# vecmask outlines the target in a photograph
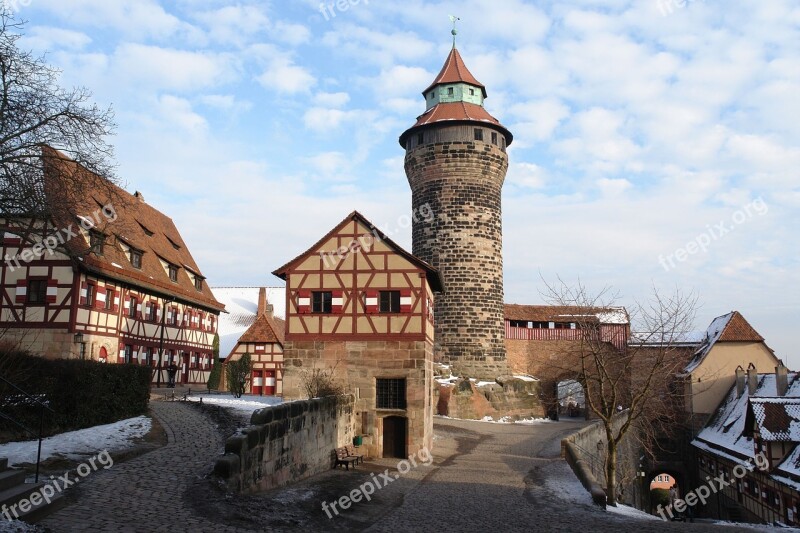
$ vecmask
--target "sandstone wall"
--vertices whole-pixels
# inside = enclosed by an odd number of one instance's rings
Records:
[[[258,410],[251,416],[251,425],[226,441],[225,454],[217,460],[213,473],[225,482],[229,490],[244,492],[264,490],[292,483],[332,468],[334,464],[335,448],[351,443],[355,434],[354,401],[353,396],[344,396],[291,402]]]

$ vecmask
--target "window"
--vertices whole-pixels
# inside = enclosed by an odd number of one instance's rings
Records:
[[[137,297],[130,297],[129,317],[134,318],[136,318],[137,315],[138,299]]]
[[[150,302],[147,304],[146,311],[146,320],[151,321],[155,321],[156,319],[156,305],[154,302]]]
[[[474,131],[474,140],[479,141],[483,141],[483,130],[479,128],[475,128]]]
[[[27,295],[27,304],[44,304],[46,300],[47,282],[46,280],[31,280],[28,282]]]
[[[104,304],[104,310],[109,311],[113,309],[114,299],[115,295],[115,291],[112,289],[107,289],[106,296]]]
[[[195,275],[194,280],[195,287],[197,291],[202,291],[203,285],[203,278],[199,276]]]
[[[130,262],[134,268],[141,269],[142,265],[142,252],[138,251],[139,250],[130,249],[129,253],[130,255]]]
[[[379,409],[406,409],[406,379],[392,379],[378,378],[376,381],[376,407]]]
[[[95,302],[96,289],[94,284],[88,284],[86,290],[86,307],[93,307]]]
[[[432,99],[433,99],[435,95],[434,91],[431,91],[429,94],[429,98]]]
[[[170,281],[177,282],[178,271],[177,267],[173,265],[169,265],[168,269]]]
[[[492,132],[491,135],[491,143],[497,145],[498,143],[498,139],[497,134],[496,132]]]
[[[99,232],[95,231],[90,231],[90,242],[91,252],[97,255],[103,256],[103,248],[105,241],[105,235]]]
[[[400,291],[380,291],[380,313],[400,313]]]
[[[447,90],[448,96],[453,96],[454,94],[454,88],[452,87],[448,87]]]
[[[419,133],[417,137],[417,143],[418,145],[422,145],[424,142],[424,135],[423,133]]]
[[[133,352],[132,345],[126,344],[124,348],[124,363],[128,364],[132,363],[132,354]]]
[[[474,89],[472,88],[470,88],[469,91],[470,96],[474,96],[475,92],[474,94]]]
[[[332,293],[329,291],[314,291],[312,294],[312,313],[332,313]]]

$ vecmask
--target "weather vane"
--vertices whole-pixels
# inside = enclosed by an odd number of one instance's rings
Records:
[[[452,15],[449,16],[451,22],[453,23],[453,30],[452,28],[451,33],[453,36],[453,46],[455,49],[456,43],[456,37],[458,33],[458,32],[456,28],[457,21],[461,20],[460,19],[459,17]]]

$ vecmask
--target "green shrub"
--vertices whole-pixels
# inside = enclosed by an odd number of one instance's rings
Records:
[[[46,399],[48,405],[53,412],[45,411],[44,424],[44,434],[48,435],[110,423],[144,414],[147,410],[152,369],[147,366],[106,364],[92,361],[70,360],[49,360],[24,354],[0,352],[0,358],[9,366],[27,369],[23,374],[18,373],[14,384],[29,394]],[[16,421],[30,429],[39,430],[39,406],[16,402],[6,406],[2,411]],[[7,434],[20,432],[20,427],[5,420],[0,420],[0,431]],[[12,391],[7,386],[2,393],[4,398]]]
[[[222,369],[222,365],[219,358],[219,335],[215,333],[212,346],[214,360],[213,361],[213,365],[208,379],[207,386],[208,390],[215,390],[219,388]]]
[[[227,362],[226,374],[228,389],[238,399],[245,392],[247,383],[250,376],[252,366],[250,353],[244,353],[239,360]]]

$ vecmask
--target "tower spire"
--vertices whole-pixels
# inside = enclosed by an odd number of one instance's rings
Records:
[[[457,48],[456,47],[456,37],[458,33],[456,26],[457,22],[461,19],[459,17],[452,15],[448,16],[453,24],[453,28],[451,31],[451,33],[453,37],[453,49]]]

